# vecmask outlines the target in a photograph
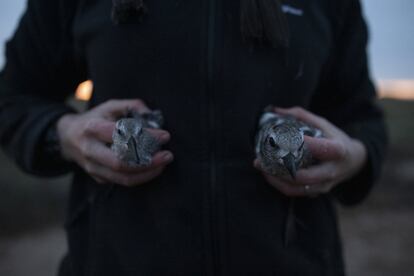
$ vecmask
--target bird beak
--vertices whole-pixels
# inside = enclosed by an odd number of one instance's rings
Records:
[[[134,137],[131,136],[128,140],[127,145],[128,143],[128,149],[129,147],[132,151],[134,155],[136,164],[139,164],[140,162],[140,158],[139,158],[137,146],[136,141],[134,138]]]
[[[295,156],[294,158],[293,154],[289,153],[284,157],[282,159],[285,167],[288,171],[290,175],[291,175],[293,179],[295,179],[296,171]]]

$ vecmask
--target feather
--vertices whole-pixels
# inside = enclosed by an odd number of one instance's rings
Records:
[[[120,118],[116,123],[116,125],[112,135],[113,142],[111,146],[112,150],[115,152],[119,159],[124,161],[132,166],[147,166],[151,164],[153,154],[159,150],[160,146],[159,141],[154,137],[151,134],[147,129],[150,128],[161,128],[163,123],[163,117],[161,111],[157,110],[151,112],[142,114],[135,112],[127,111],[126,117]]]

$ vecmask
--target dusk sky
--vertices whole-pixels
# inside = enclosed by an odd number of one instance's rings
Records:
[[[363,0],[366,18],[370,27],[371,39],[369,48],[369,52],[372,66],[371,69],[373,76],[377,79],[414,79],[414,0]],[[1,0],[0,5],[0,66],[2,67],[4,63],[4,42],[10,37],[25,6],[26,0]]]

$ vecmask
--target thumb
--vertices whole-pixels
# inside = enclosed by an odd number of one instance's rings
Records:
[[[86,126],[86,133],[92,137],[93,137],[103,142],[108,143],[112,143],[112,134],[115,127],[115,122],[100,119],[96,119],[88,122]]]

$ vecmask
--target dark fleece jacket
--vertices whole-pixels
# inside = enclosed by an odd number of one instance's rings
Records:
[[[282,8],[289,23],[290,39],[288,48],[246,44],[240,32],[240,1],[147,0],[148,14],[140,20],[134,18],[124,24],[113,24],[111,18],[112,0],[31,0],[14,36],[7,46],[7,63],[0,77],[0,143],[9,155],[26,171],[39,175],[54,175],[70,171],[74,173],[66,226],[70,248],[61,268],[62,275],[343,275],[344,271],[334,209],[331,202],[336,199],[345,204],[355,204],[365,198],[379,173],[386,141],[381,111],[375,105],[375,91],[369,78],[366,53],[367,32],[358,0],[285,0]],[[86,79],[92,79],[95,86],[90,108],[113,98],[141,98],[152,108],[163,110],[172,139],[167,148],[174,152],[175,160],[159,178],[139,187],[127,188],[116,185],[98,186],[82,169],[44,152],[44,133],[61,115],[73,111],[64,104],[65,98],[74,91],[77,84]],[[368,150],[368,163],[357,176],[341,184],[329,194],[313,198],[297,199],[295,213],[297,218],[295,239],[286,246],[283,240],[289,199],[266,183],[261,174],[251,166],[254,155],[254,137],[260,112],[269,104],[283,107],[300,106],[328,119],[353,137],[362,141]]]

